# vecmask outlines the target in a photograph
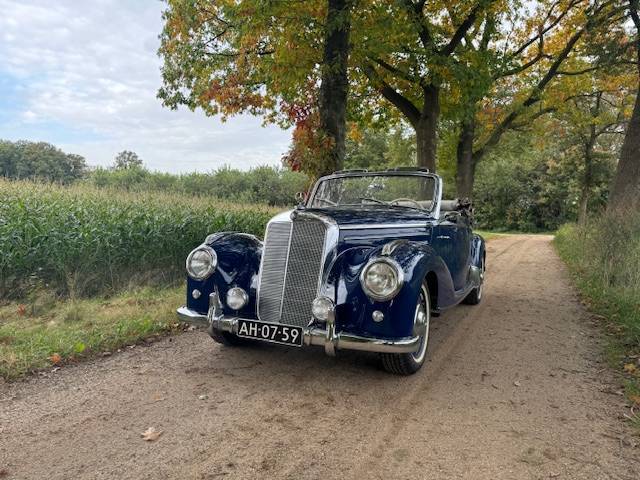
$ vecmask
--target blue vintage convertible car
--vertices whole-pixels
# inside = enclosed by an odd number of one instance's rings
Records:
[[[295,346],[321,345],[330,356],[340,349],[380,352],[384,369],[394,373],[407,375],[418,371],[425,361],[431,316],[460,303],[477,304],[481,301],[485,264],[485,241],[471,230],[471,205],[457,200],[442,200],[442,181],[439,176],[420,169],[385,171],[343,171],[319,179],[305,202],[293,210],[277,214],[267,224],[264,241],[245,233],[221,232],[210,235],[187,258],[187,303],[177,311],[180,320],[207,326],[213,339],[226,345],[238,345],[249,339]]]

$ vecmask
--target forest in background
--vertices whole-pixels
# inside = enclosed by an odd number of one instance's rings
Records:
[[[542,128],[508,132],[501,144],[489,153],[484,161],[484,168],[478,171],[473,196],[477,226],[483,229],[530,232],[553,231],[563,224],[577,220],[581,203],[584,149],[580,136],[560,131],[551,137]],[[228,166],[206,173],[192,173],[177,175],[147,170],[142,159],[135,157],[140,163],[119,163],[116,158],[110,168],[89,168],[81,156],[65,153],[46,143],[0,141],[0,176],[12,179],[24,179],[65,184],[87,184],[95,187],[133,191],[166,192],[229,201],[287,207],[295,205],[297,192],[306,191],[311,183],[308,175],[282,167],[259,167],[244,171]],[[344,168],[381,169],[416,165],[415,140],[407,129],[386,130],[369,128],[354,133],[347,139]],[[607,139],[608,143],[595,150],[590,191],[587,207],[591,213],[600,212],[606,205],[610,184],[614,173],[621,135],[617,134]],[[455,198],[455,157],[452,147],[446,148],[451,139],[444,137],[442,141],[440,175],[444,177],[445,197]]]

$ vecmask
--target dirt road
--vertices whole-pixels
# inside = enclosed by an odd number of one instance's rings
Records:
[[[428,362],[422,371],[411,377],[396,377],[382,372],[374,355],[344,354],[333,360],[319,350],[298,350],[267,346],[231,350],[214,344],[204,332],[192,332],[147,347],[137,347],[108,358],[11,385],[0,385],[0,473],[0,479],[233,479],[237,478],[344,479],[547,479],[640,479],[640,449],[621,420],[622,401],[602,357],[602,341],[570,288],[566,272],[546,236],[510,236],[490,241],[485,299],[478,307],[461,306],[433,320]],[[140,435],[151,426],[164,433],[154,442],[144,442]]]

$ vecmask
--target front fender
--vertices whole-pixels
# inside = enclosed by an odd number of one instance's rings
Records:
[[[208,295],[217,288],[221,299],[225,299],[228,290],[233,287],[240,287],[247,291],[249,298],[248,304],[238,313],[247,318],[255,318],[256,293],[263,243],[255,236],[242,233],[228,232],[222,232],[208,236],[204,243],[214,249],[217,255],[218,263],[216,270],[211,276],[204,280],[200,281],[187,277],[187,307],[200,313],[206,313],[209,305]],[[194,289],[200,291],[201,295],[198,299],[193,298],[192,293]],[[232,314],[237,312],[227,311],[224,305],[225,313]]]
[[[336,305],[336,322],[338,329],[360,335],[381,338],[394,338],[411,336],[413,332],[413,324],[416,304],[422,283],[430,272],[435,277],[437,284],[437,303],[432,302],[431,309],[438,309],[441,299],[446,303],[452,300],[454,291],[451,276],[444,262],[431,246],[422,242],[398,241],[390,252],[384,246],[375,248],[352,248],[342,253],[334,265],[334,270],[329,277],[326,294],[333,294]],[[369,298],[362,289],[359,279],[361,271],[369,261],[384,255],[394,260],[403,268],[404,284],[397,296],[386,302],[377,302]],[[384,314],[383,322],[374,322],[371,315],[376,309]]]

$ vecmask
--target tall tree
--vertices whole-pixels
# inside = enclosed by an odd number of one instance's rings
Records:
[[[329,143],[326,153],[327,159],[320,174],[326,174],[341,169],[344,161],[345,154],[346,118],[348,87],[348,65],[351,0],[327,0],[327,13],[325,25],[324,50],[319,98],[319,111],[320,129],[329,139]]]
[[[462,101],[457,152],[457,169],[456,184],[459,197],[472,197],[476,166],[488,150],[496,146],[506,131],[515,127],[521,127],[541,116],[554,110],[556,106],[546,101],[544,93],[561,75],[573,75],[580,72],[562,70],[564,65],[569,64],[581,45],[589,45],[588,35],[598,26],[606,25],[615,15],[614,1],[594,2],[587,0],[571,0],[564,2],[555,0],[538,2],[537,9],[519,32],[516,27],[521,18],[509,11],[489,12],[478,40],[470,39],[465,42],[464,48],[471,51],[473,56],[493,59],[492,68],[484,89],[466,83],[460,87],[471,93],[461,96]],[[513,36],[505,34],[506,31],[515,31]]]
[[[363,12],[360,21],[356,67],[369,80],[362,85],[361,95],[371,97],[373,91],[393,105],[413,128],[416,134],[417,165],[436,171],[437,134],[441,111],[441,93],[456,77],[474,74],[472,69],[460,69],[455,53],[472,27],[476,26],[485,11],[498,2],[493,0],[481,0],[452,2],[404,0],[390,4],[382,3]],[[364,102],[359,106],[378,108],[370,102]]]
[[[123,150],[116,155],[114,162],[113,168],[116,170],[122,170],[141,169],[143,166],[143,161],[134,151]]]
[[[66,154],[53,145],[43,142],[35,142],[23,141],[13,142],[0,140],[0,176],[18,179],[36,179],[64,183],[68,183],[80,178],[86,173],[86,163],[84,157],[74,154]]]
[[[635,30],[631,44],[635,57],[632,62],[638,72],[638,84],[634,109],[628,124],[610,197],[609,204],[609,209],[627,208],[638,209],[640,205],[640,17],[638,0],[629,0],[628,7],[629,16]]]

